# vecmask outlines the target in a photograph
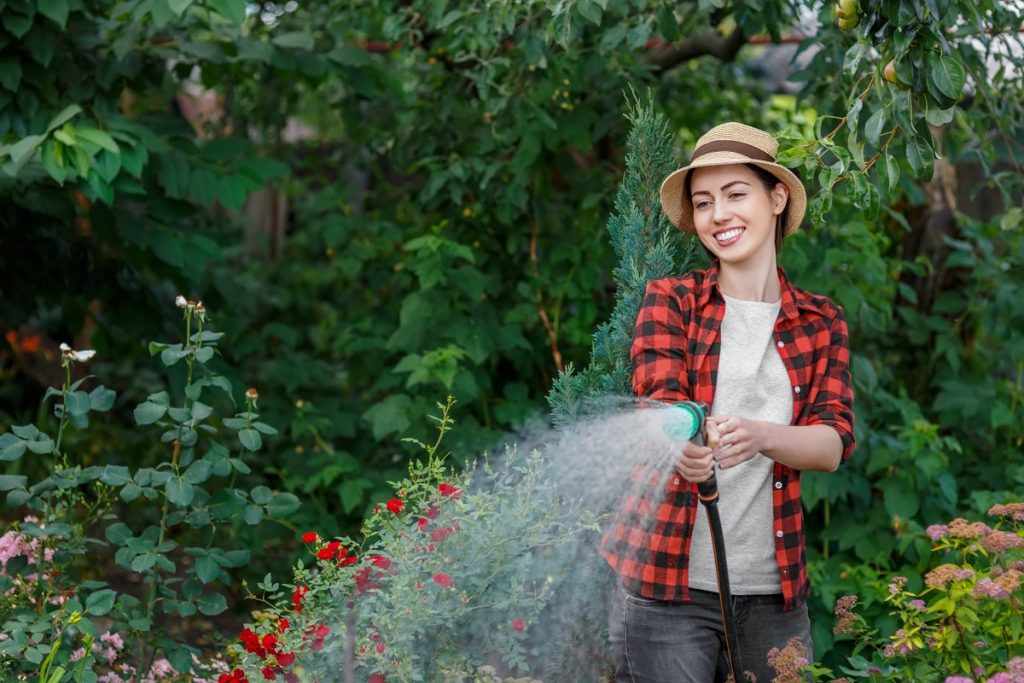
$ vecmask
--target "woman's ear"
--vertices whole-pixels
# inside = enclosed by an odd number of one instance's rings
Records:
[[[789,190],[787,186],[783,183],[778,183],[771,192],[771,202],[773,215],[781,215],[785,209],[788,202]]]

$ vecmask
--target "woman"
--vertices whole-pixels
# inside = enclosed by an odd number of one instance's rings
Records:
[[[699,139],[689,165],[670,174],[661,185],[662,210],[676,227],[696,235],[713,259],[709,269],[649,282],[639,315],[631,353],[635,394],[668,403],[694,399],[711,406],[707,426],[708,448],[686,443],[664,490],[629,497],[602,542],[602,552],[620,578],[611,607],[609,626],[618,682],[707,683],[722,677],[722,624],[710,535],[704,510],[698,504],[696,484],[717,475],[741,667],[764,683],[775,676],[767,663],[768,651],[798,636],[813,655],[805,598],[808,592],[799,475],[802,470],[834,471],[854,450],[853,420],[847,327],[841,309],[825,297],[808,293],[789,283],[776,261],[784,238],[796,230],[804,217],[807,193],[796,175],[774,161],[778,143],[771,134],[742,124],[728,123],[713,128]]]

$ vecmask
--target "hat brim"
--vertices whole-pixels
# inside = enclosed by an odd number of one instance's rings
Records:
[[[754,160],[738,153],[722,151],[706,154],[697,161],[670,174],[662,183],[660,190],[660,199],[663,212],[672,224],[687,233],[695,234],[695,226],[693,222],[693,208],[691,198],[683,196],[686,178],[690,171],[699,168],[742,164],[753,164],[772,174],[789,189],[788,214],[784,234],[788,236],[798,229],[806,212],[806,191],[801,181],[791,170],[777,163]]]

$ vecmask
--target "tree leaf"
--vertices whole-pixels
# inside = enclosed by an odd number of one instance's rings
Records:
[[[951,55],[938,55],[931,53],[928,59],[931,81],[941,93],[952,100],[957,101],[961,98],[962,92],[966,79],[966,74],[963,66],[957,58]]]
[[[78,114],[82,112],[81,107],[77,104],[71,104],[66,107],[60,112],[52,118],[48,124],[44,135],[48,135]]]
[[[208,616],[214,616],[219,614],[227,609],[226,601],[223,595],[219,593],[207,593],[198,600],[197,604],[199,611]]]
[[[36,7],[39,13],[56,23],[61,29],[65,29],[69,11],[69,5],[67,0],[36,0]]]
[[[98,147],[114,154],[119,154],[120,150],[117,144],[109,134],[96,128],[85,126],[85,127],[75,127],[75,133],[78,140]]]
[[[244,21],[246,14],[246,0],[211,0],[210,5],[221,15],[227,19],[232,23],[238,25]]]
[[[274,36],[271,41],[274,45],[284,48],[302,49],[313,51],[315,44],[313,36],[307,32],[303,31],[287,32]]]

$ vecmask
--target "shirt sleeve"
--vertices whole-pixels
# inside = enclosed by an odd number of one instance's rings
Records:
[[[841,309],[836,306],[836,314],[830,324],[827,351],[820,356],[815,373],[822,379],[820,385],[810,409],[807,424],[824,424],[834,428],[841,438],[843,448],[840,462],[846,462],[855,447],[853,401],[854,395],[850,371],[850,355],[847,323]]]
[[[631,350],[632,388],[637,396],[668,403],[690,400],[685,358],[684,320],[679,300],[667,280],[652,280],[647,286],[638,316]]]

